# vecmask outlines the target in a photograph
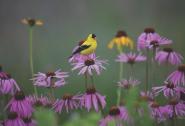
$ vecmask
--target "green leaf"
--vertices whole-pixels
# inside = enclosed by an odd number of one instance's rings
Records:
[[[146,126],[144,125],[148,126],[152,125],[152,121],[149,115],[150,115],[148,110],[148,106],[147,102],[140,102],[138,103],[139,89],[135,87],[136,88],[131,88],[128,92],[126,98],[126,108],[128,109],[129,115],[136,121],[134,122],[138,124],[136,125],[142,126]],[[138,105],[139,103],[140,108],[144,109],[143,110],[143,115],[141,116],[136,113],[135,105],[137,101]]]
[[[101,115],[98,113],[93,113],[95,112],[91,113],[90,113],[84,116],[80,116],[80,115],[76,113],[71,116],[71,118],[62,126],[97,126],[100,119],[101,119]]]
[[[57,117],[54,112],[48,109],[42,108],[38,108],[37,110],[36,108],[35,117],[38,124],[38,126],[57,126]]]
[[[135,110],[133,108],[137,100],[139,92],[138,88],[134,87],[136,88],[133,88],[129,89],[126,97],[126,107],[130,113],[130,114],[133,113],[131,114],[136,113],[132,111]]]

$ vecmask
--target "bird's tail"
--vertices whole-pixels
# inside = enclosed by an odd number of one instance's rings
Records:
[[[72,55],[68,57],[68,60],[72,58],[74,56]]]

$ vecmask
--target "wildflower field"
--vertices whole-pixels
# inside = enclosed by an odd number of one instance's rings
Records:
[[[66,1],[62,0],[45,1],[37,0],[19,0],[15,1],[7,0],[0,0],[0,61],[0,126],[185,126],[185,50],[184,24],[185,18],[184,14],[185,10],[183,1],[164,0],[162,1],[158,0],[154,1],[150,0],[120,0],[100,1],[70,0]]]

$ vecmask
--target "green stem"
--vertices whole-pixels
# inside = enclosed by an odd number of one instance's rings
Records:
[[[133,67],[135,66],[131,65],[130,66],[130,77],[134,77],[134,68]]]
[[[153,122],[153,126],[157,126],[157,118],[155,118]]]
[[[100,110],[102,117],[105,117],[106,115],[103,109],[104,108],[100,108]]]
[[[168,63],[166,63],[166,70],[165,77],[164,78],[168,77],[168,76],[170,72],[170,68]]]
[[[176,118],[177,120],[176,116],[177,118],[175,111],[175,106],[173,106],[173,114],[172,121],[172,125],[175,126],[177,125],[177,121]]]
[[[167,120],[163,122],[163,124],[164,126],[168,126],[168,121],[169,123],[168,118]]]
[[[87,89],[87,71],[85,74],[85,89]]]
[[[145,90],[147,93],[149,82],[149,49],[147,47],[146,52],[147,57],[146,62],[146,77],[145,80],[146,78],[145,83]]]
[[[171,124],[172,126],[176,126],[176,118],[174,117],[172,117]]]
[[[156,83],[155,80],[156,80],[155,77],[156,77],[155,72],[155,67],[156,63],[155,60],[156,48],[154,46],[153,51],[152,64],[152,79],[153,79],[151,84],[151,88],[152,87],[156,85],[152,85]]]
[[[55,99],[54,88],[51,87],[51,93],[53,102]]]
[[[121,105],[120,104],[121,98],[121,87],[118,87],[117,92],[117,106]],[[120,69],[119,74],[119,80],[121,80],[123,75],[123,63],[120,62],[120,67],[119,71]]]
[[[94,80],[93,76],[90,76],[92,85],[94,88]]]
[[[2,95],[2,99],[1,100],[3,101],[0,101],[1,105],[0,103],[0,108],[2,111],[2,113],[0,113],[0,117],[2,114],[2,119],[5,119],[5,114],[6,116],[5,109],[4,110],[6,103],[6,96],[4,95]]]
[[[29,32],[29,55],[30,67],[31,75],[33,78],[34,74],[34,70],[33,59],[33,29],[34,28],[30,27]],[[38,96],[37,89],[35,85],[34,87],[34,92],[36,96]]]

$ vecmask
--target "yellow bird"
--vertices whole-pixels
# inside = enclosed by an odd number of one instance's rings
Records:
[[[89,34],[86,40],[73,52],[71,57],[74,55],[79,53],[83,55],[88,55],[94,53],[97,47],[96,35],[94,34]]]

